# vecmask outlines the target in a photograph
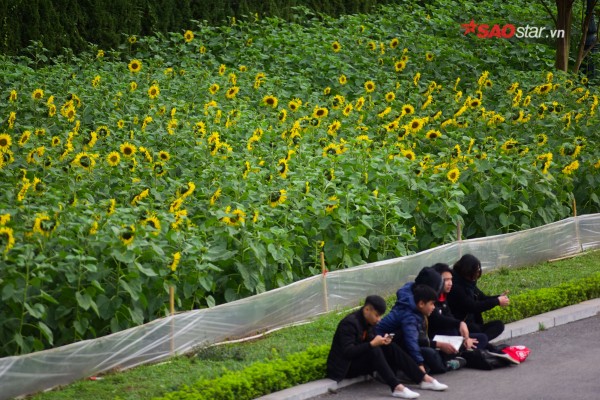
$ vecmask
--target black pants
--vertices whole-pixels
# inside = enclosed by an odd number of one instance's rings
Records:
[[[473,322],[469,323],[468,327],[470,332],[477,333],[484,333],[487,337],[488,341],[492,340],[499,336],[504,330],[504,326],[503,322],[498,320],[494,320],[483,324],[478,324]]]
[[[423,379],[425,375],[411,357],[405,352],[395,343],[391,344],[372,348],[369,352],[358,358],[353,360],[346,377],[351,378],[362,375],[369,374],[376,370],[378,375],[389,385],[392,391],[402,382],[396,377],[396,371],[401,370],[412,380],[416,383],[420,383]]]

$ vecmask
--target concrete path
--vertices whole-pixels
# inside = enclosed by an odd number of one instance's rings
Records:
[[[489,371],[464,369],[435,376],[439,381],[449,385],[449,389],[444,392],[421,391],[416,385],[407,385],[422,395],[419,399],[501,400],[514,399],[522,400],[595,399],[600,398],[600,380],[598,376],[600,369],[600,298],[513,323],[507,325],[504,333],[497,341],[509,344],[521,344],[531,348],[531,354],[527,360],[520,365]],[[388,387],[378,382],[359,378],[354,380],[346,380],[338,384],[328,379],[320,380],[261,397],[262,400],[297,400],[313,398],[327,400],[347,400],[392,398]]]

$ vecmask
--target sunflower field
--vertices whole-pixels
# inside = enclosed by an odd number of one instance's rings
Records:
[[[299,8],[296,22],[288,23],[276,18],[233,20],[227,25],[213,28],[199,22],[187,32],[124,39],[122,47],[59,57],[49,64],[41,43],[31,44],[32,59],[0,57],[0,289],[2,300],[0,333],[1,355],[21,354],[115,332],[168,314],[169,288],[175,286],[177,311],[208,307],[281,286],[321,272],[320,251],[331,270],[405,255],[455,240],[459,225],[464,239],[527,229],[572,216],[575,203],[579,213],[599,212],[600,175],[598,92],[584,77],[552,72],[554,50],[541,40],[485,40],[461,34],[460,26],[469,12],[484,15],[491,21],[545,19],[537,4],[513,6],[440,0],[425,7],[412,3],[382,7],[377,13],[330,18]]]

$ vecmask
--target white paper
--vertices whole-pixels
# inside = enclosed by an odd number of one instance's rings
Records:
[[[433,341],[439,342],[443,342],[451,344],[458,352],[464,340],[465,339],[461,336],[455,336],[439,335],[435,335],[433,339]]]

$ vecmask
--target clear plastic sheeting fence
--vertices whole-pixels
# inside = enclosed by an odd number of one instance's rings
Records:
[[[484,271],[500,267],[516,267],[568,256],[587,250],[600,247],[600,214],[592,214],[569,219],[524,231],[490,237],[459,241],[412,255],[332,272],[309,278],[275,290],[212,308],[186,312],[97,339],[84,341],[46,351],[0,359],[0,400],[37,392],[111,370],[124,369],[164,359],[175,354],[181,354],[196,348],[228,340],[245,337],[308,319],[331,310],[360,304],[366,295],[375,293],[386,296],[393,294],[404,283],[413,279],[421,268],[439,262],[454,263],[462,254],[471,253],[480,258]]]

